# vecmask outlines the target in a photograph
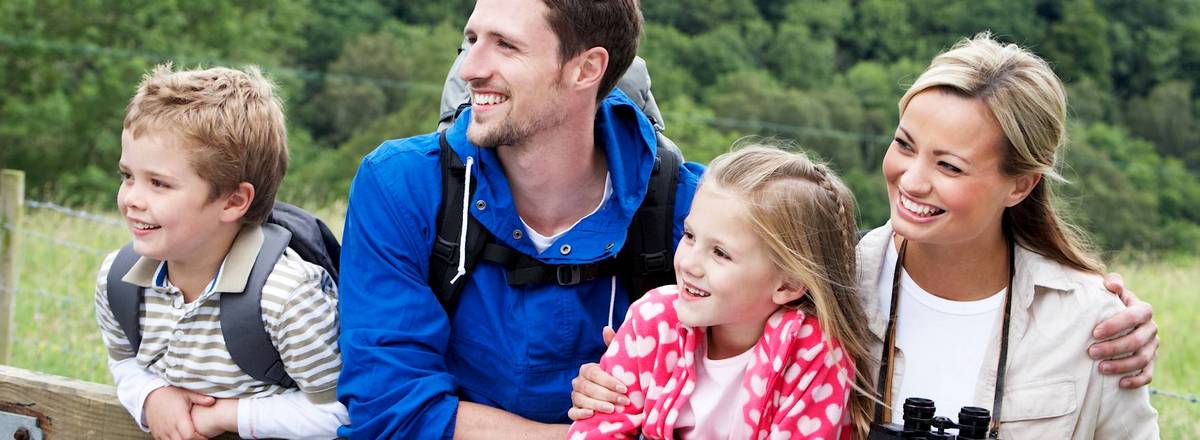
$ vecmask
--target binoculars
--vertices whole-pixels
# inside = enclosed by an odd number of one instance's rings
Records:
[[[906,398],[903,407],[903,425],[892,423],[872,423],[867,440],[917,439],[938,440],[981,440],[987,438],[991,420],[990,413],[987,409],[976,407],[962,407],[959,413],[958,424],[946,417],[935,417],[935,404],[931,399],[915,398]],[[958,435],[944,432],[946,429],[958,429]]]

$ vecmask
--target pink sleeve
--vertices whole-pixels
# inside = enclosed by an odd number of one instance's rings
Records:
[[[654,360],[657,356],[658,344],[638,344],[655,335],[657,322],[664,314],[657,314],[651,319],[643,319],[647,314],[639,313],[642,307],[662,309],[661,296],[652,291],[630,307],[626,321],[617,332],[613,341],[600,361],[600,367],[626,385],[631,404],[619,407],[611,415],[597,412],[590,418],[574,422],[567,437],[571,440],[636,438],[641,431],[645,419],[644,410],[647,403],[644,398],[645,394],[641,384],[642,372],[654,372]]]
[[[827,439],[851,438],[850,426],[845,423],[846,407],[849,400],[854,370],[853,362],[836,341],[823,340],[822,333],[818,329],[798,342],[792,365],[784,370],[780,402],[772,423],[772,429],[792,433],[794,438],[812,438],[819,437]],[[817,326],[815,318],[809,317],[804,324]]]

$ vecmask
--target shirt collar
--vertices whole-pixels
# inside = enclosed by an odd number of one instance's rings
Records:
[[[210,291],[232,293],[244,291],[251,270],[264,241],[264,235],[260,225],[249,225],[242,228],[239,232],[213,280],[206,289],[205,294]],[[121,280],[125,282],[146,288],[162,288],[167,286],[167,262],[144,257],[140,257]]]
[[[887,312],[880,309],[880,302],[878,296],[878,283],[880,271],[893,269],[881,267],[886,260],[887,249],[894,232],[889,221],[883,226],[871,231],[861,239],[857,247],[858,279],[859,296],[863,303],[871,332],[881,338],[887,327]],[[1052,291],[1068,293],[1073,292],[1078,284],[1072,280],[1077,278],[1073,271],[1057,263],[1022,246],[1016,246],[1015,265],[1017,270],[1013,282],[1014,304],[1022,310],[1028,309],[1037,294]]]

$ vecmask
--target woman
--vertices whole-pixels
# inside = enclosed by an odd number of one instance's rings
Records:
[[[900,101],[900,122],[882,165],[891,203],[891,222],[867,234],[858,244],[859,294],[866,305],[874,355],[881,363],[858,371],[875,378],[881,404],[873,412],[876,423],[901,420],[903,402],[910,397],[932,398],[938,415],[955,419],[962,405],[990,409],[993,429],[999,429],[1000,438],[1157,438],[1156,415],[1145,388],[1121,389],[1116,376],[1101,375],[1096,361],[1086,356],[1095,325],[1123,308],[1118,299],[1103,289],[1100,262],[1055,210],[1049,180],[1062,180],[1056,171],[1066,129],[1066,101],[1062,83],[1043,60],[1014,45],[1002,45],[986,34],[964,41],[937,57]],[[578,380],[576,405],[584,394],[611,401]]]

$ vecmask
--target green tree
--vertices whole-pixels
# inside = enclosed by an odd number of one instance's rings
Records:
[[[1127,125],[1132,133],[1153,142],[1161,154],[1174,156],[1183,159],[1190,169],[1200,171],[1200,151],[1196,144],[1200,137],[1200,122],[1192,105],[1192,83],[1184,81],[1171,81],[1156,85],[1146,97],[1135,97],[1129,100],[1125,117]]]
[[[1106,85],[1109,81],[1112,55],[1105,40],[1108,24],[1107,20],[1097,9],[1092,0],[1066,0],[1063,5],[1062,20],[1054,23],[1050,26],[1045,39],[1043,54],[1046,58],[1054,60],[1056,73],[1066,81],[1070,82],[1087,77]]]

